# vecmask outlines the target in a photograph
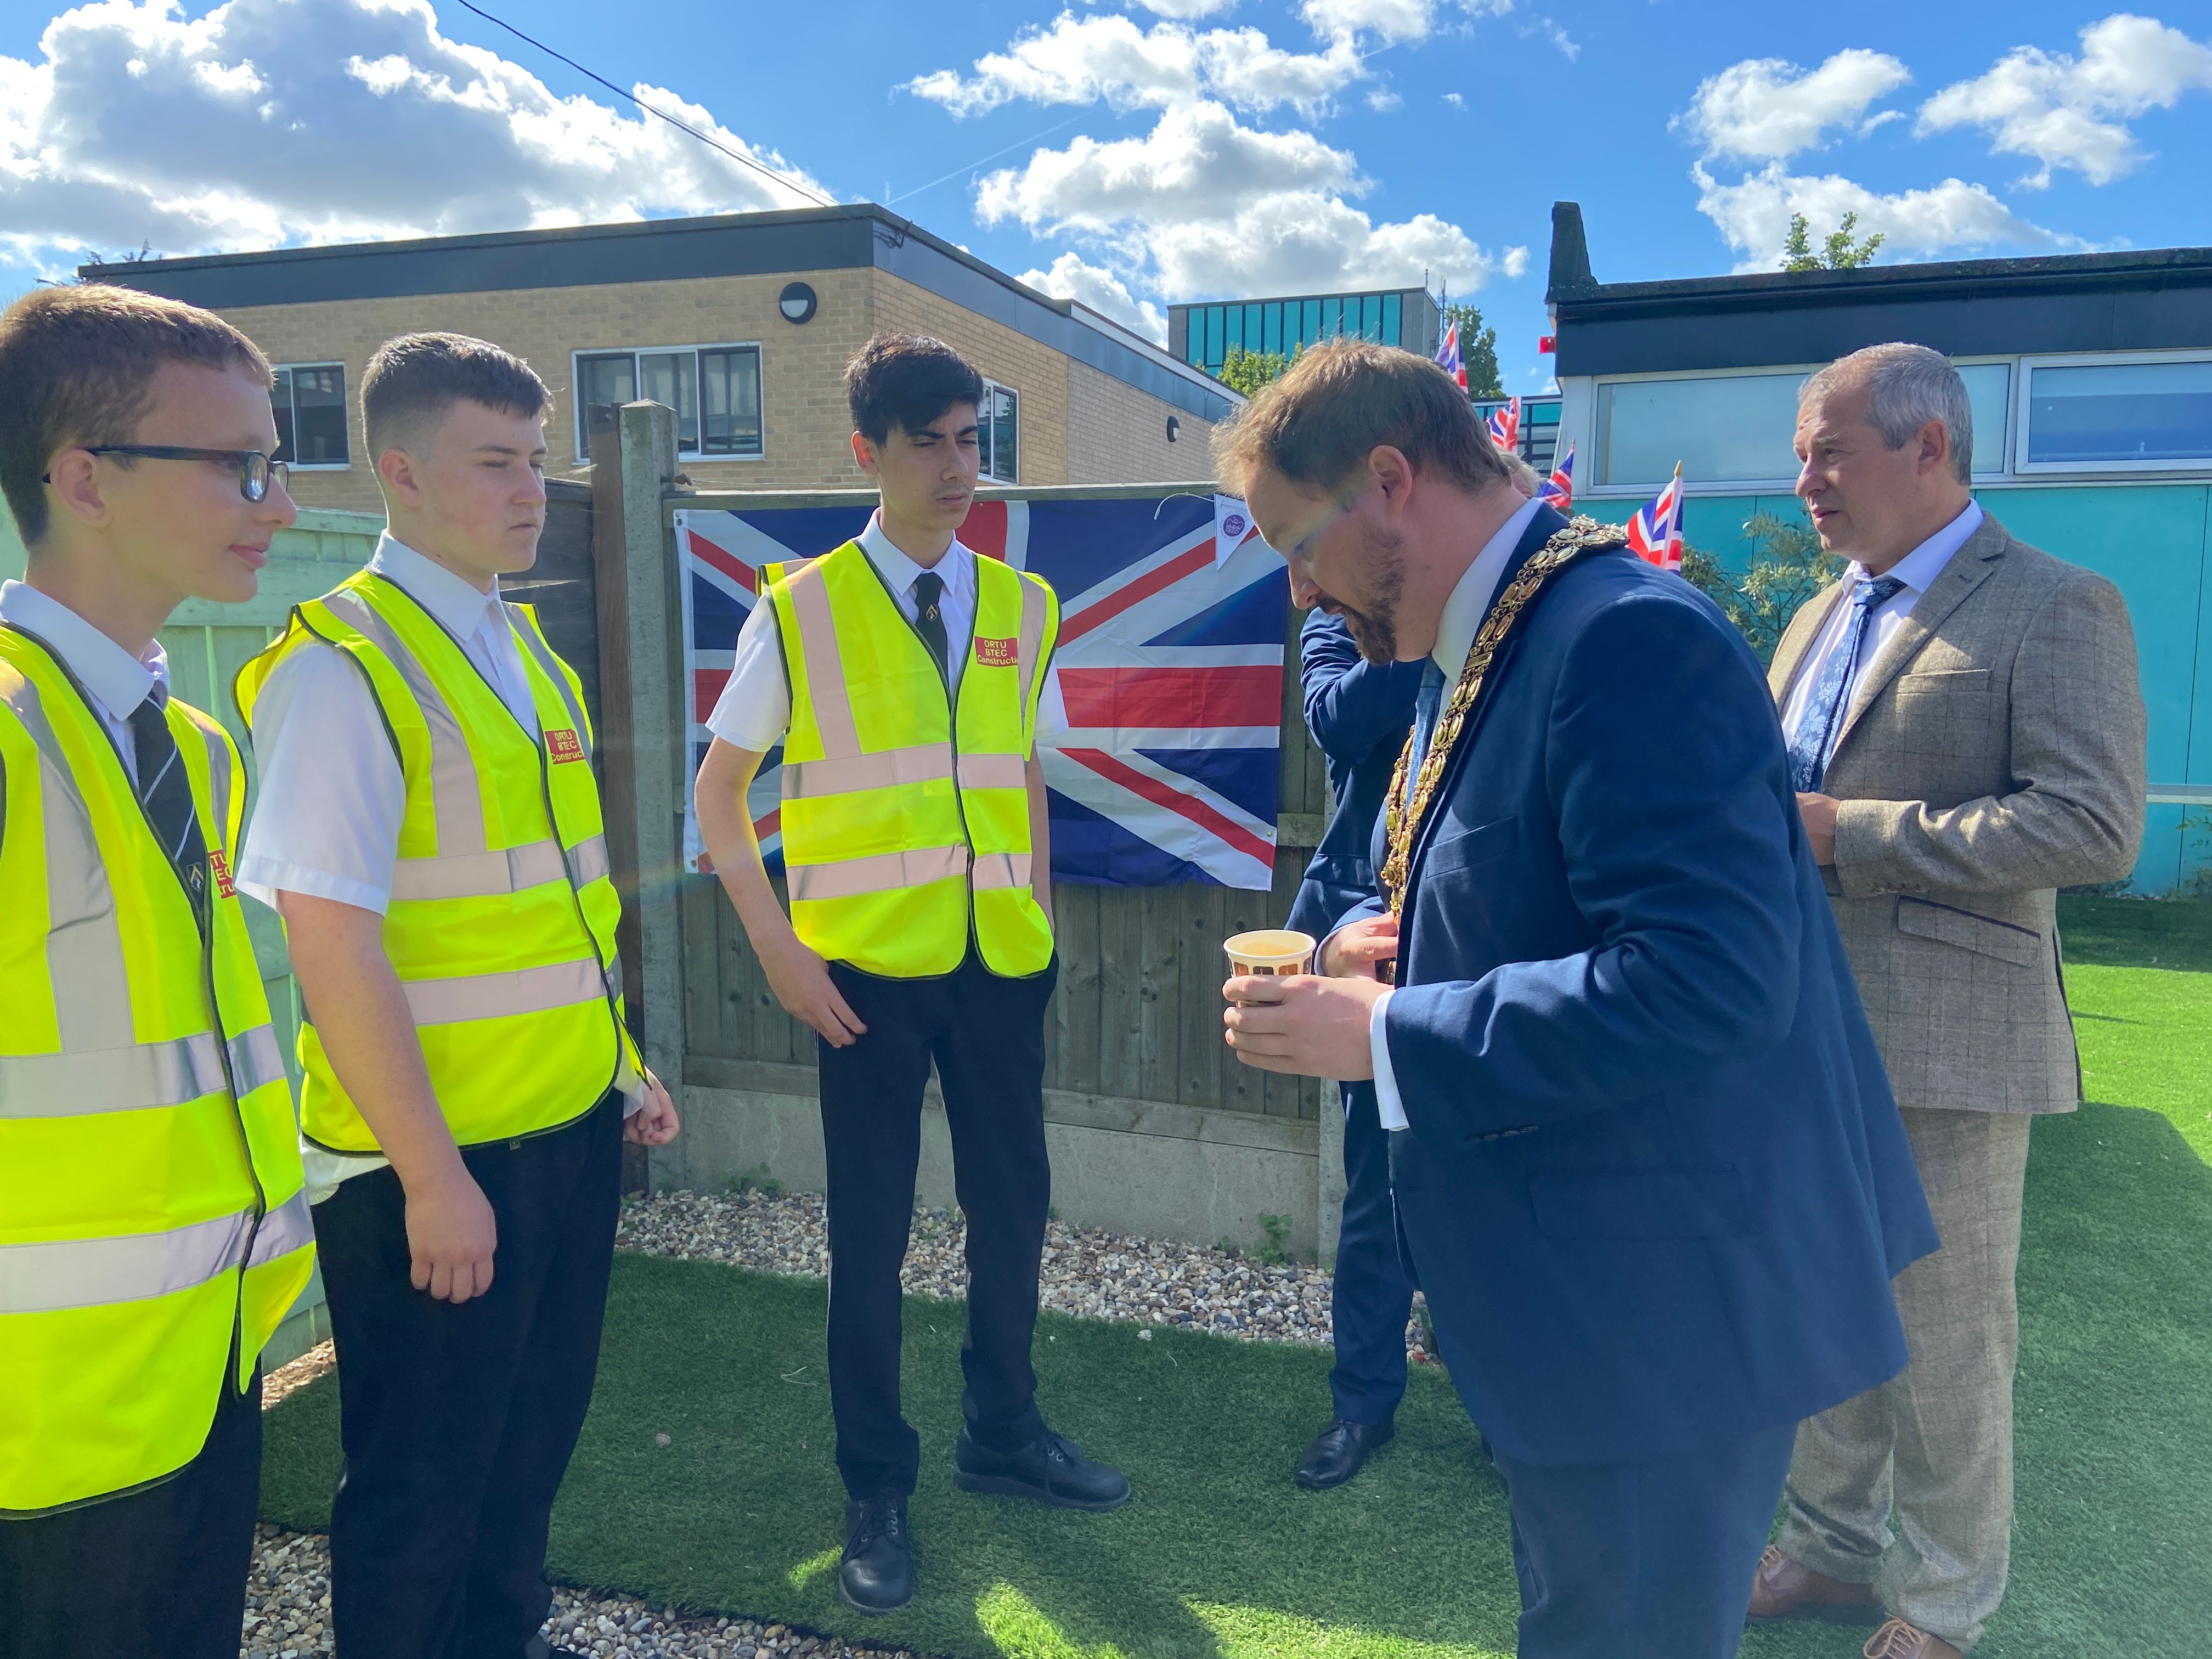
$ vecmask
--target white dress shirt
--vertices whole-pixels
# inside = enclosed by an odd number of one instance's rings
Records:
[[[1444,696],[1448,701],[1512,555],[1541,503],[1532,498],[1500,527],[1468,567],[1446,601],[1440,617],[1437,639],[1431,658],[1444,676]],[[1370,1040],[1380,1125],[1387,1131],[1408,1127],[1387,1042],[1385,1012],[1394,992],[1385,989],[1370,1010]]]
[[[158,640],[150,642],[143,658],[134,658],[127,650],[58,599],[21,581],[0,581],[0,620],[36,636],[50,647],[88,694],[118,747],[126,774],[137,786],[135,739],[128,719],[159,684],[166,690],[169,680],[166,654]]]
[[[383,915],[388,906],[406,804],[405,779],[367,680],[340,648],[318,641],[300,646],[270,673],[257,702],[252,732],[261,782],[235,878],[240,890],[280,910],[279,894],[289,892],[338,902]],[[520,650],[495,585],[489,594],[386,533],[382,535],[368,568],[403,588],[457,640],[534,741],[541,729]],[[344,1180],[386,1166],[381,1156],[335,1153],[302,1140],[309,1202],[320,1203]],[[625,1064],[619,1082],[633,1113],[643,1104],[643,1089]]]
[[[731,674],[706,724],[714,736],[740,749],[763,754],[782,741],[791,720],[790,694],[772,605],[763,596],[752,608],[738,634]],[[946,633],[952,686],[956,695],[966,662],[978,599],[977,556],[957,539],[933,568],[945,584],[938,605]],[[918,620],[920,605],[912,589],[925,568],[894,545],[882,531],[878,517],[872,517],[857,539],[909,622]],[[1048,671],[1040,702],[1036,742],[1041,746],[1054,747],[1067,726],[1056,667]]]
[[[388,905],[406,799],[404,775],[374,697],[360,670],[335,646],[314,641],[299,647],[271,672],[257,703],[252,732],[261,783],[235,878],[241,890],[274,907],[277,892],[297,892],[383,914]],[[459,641],[526,730],[536,736],[540,727],[520,652],[495,586],[489,595],[387,534],[382,536],[368,568],[400,586]]]
[[[1984,520],[1979,503],[1970,501],[1966,509],[1885,573],[1903,583],[1901,589],[1874,611],[1866,643],[1843,689],[1839,711],[1849,711],[1859,682],[1956,552]],[[1795,735],[1811,696],[1832,656],[1847,647],[1853,582],[1869,579],[1866,568],[1854,562],[1846,566],[1844,583],[1819,634],[1805,655],[1784,702],[1781,725],[1787,738]]]

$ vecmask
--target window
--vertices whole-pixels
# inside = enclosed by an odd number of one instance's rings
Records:
[[[344,369],[340,364],[278,366],[270,396],[279,442],[274,459],[300,469],[343,468],[349,463],[349,432],[344,395]]]
[[[1011,484],[1018,482],[1018,394],[1012,389],[986,381],[983,404],[979,411],[979,441],[982,475],[995,482]]]
[[[759,459],[763,453],[759,347],[749,343],[577,354],[575,360],[577,456],[587,460],[592,409],[642,400],[661,403],[676,411],[679,455],[687,459]]]
[[[1404,342],[1402,330],[1402,296],[1397,293],[1389,293],[1382,297],[1382,341],[1390,345],[1402,345]]]
[[[2032,362],[2026,363],[2021,470],[2196,470],[2212,461],[2212,358],[2096,363]]]
[[[1975,476],[2002,474],[2006,469],[2008,417],[2009,412],[2012,367],[2009,363],[1958,364],[1957,368],[1968,392],[1973,429],[1971,469]]]
[[[1679,459],[1686,481],[1793,479],[1799,468],[1794,452],[1797,389],[1806,376],[1802,370],[1785,373],[1603,383],[1599,388],[1597,414],[1597,483],[1657,485],[1670,477]]]

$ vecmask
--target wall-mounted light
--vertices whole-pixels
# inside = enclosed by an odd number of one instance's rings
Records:
[[[802,325],[811,320],[817,309],[817,295],[811,286],[802,282],[793,282],[785,286],[779,295],[778,307],[781,316],[791,324]]]
[[[1169,443],[1172,444],[1177,441],[1180,424],[1179,418],[1170,414],[1166,420],[1166,439]]]

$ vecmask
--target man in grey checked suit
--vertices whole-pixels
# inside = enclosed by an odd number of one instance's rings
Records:
[[[1800,395],[1798,486],[1825,548],[1853,561],[1840,583],[1807,603],[1781,641],[1771,672],[1805,817],[1944,1244],[1899,1277],[1894,1289],[1913,1358],[1899,1376],[1801,1425],[1781,1533],[1757,1570],[1753,1620],[1809,1617],[1881,1626],[1864,1650],[1869,1659],[1953,1659],[1976,1643],[2005,1590],[2012,1508],[2012,1389],[2018,1333],[2014,1279],[2031,1118],[2079,1104],[2079,1070],[2061,975],[2054,890],[2127,876],[2141,842],[2145,791],[2145,720],[2130,621],[2112,583],[2017,540],[1971,499],[1972,414],[1962,380],[1943,356],[1918,346],[1886,344],[1853,353],[1810,379]]]

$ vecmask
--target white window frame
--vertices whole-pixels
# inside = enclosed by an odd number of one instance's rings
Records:
[[[1621,384],[1797,375],[1801,380],[1827,366],[1826,362],[1803,364],[1590,376],[1589,430],[1594,471],[1602,403],[1602,387]],[[1955,368],[2002,365],[2008,368],[2008,428],[1997,450],[2002,463],[1998,470],[1972,473],[1974,483],[1996,483],[2014,475],[2014,445],[2024,446],[2025,410],[2020,397],[2029,362],[2072,363],[2082,360],[2074,357],[2025,359],[1986,354],[1952,357]],[[1795,493],[1798,473],[1777,477],[1716,480],[1684,479],[1686,495]],[[1639,483],[1577,485],[1576,495],[1594,499],[1649,497],[1666,485],[1666,477]],[[2126,354],[2122,362],[2151,361],[2149,354]],[[2172,353],[2180,357],[2207,356],[2212,353]],[[2045,466],[2035,471],[2059,470]]]
[[[990,395],[995,392],[1003,392],[1013,401],[1015,433],[1017,449],[1015,469],[1018,471],[1023,445],[1020,431],[1020,394],[1013,386],[986,379],[983,382],[986,399],[979,410],[979,428],[988,429]],[[1012,486],[1018,483],[1019,480],[985,469],[979,473],[981,479],[994,484]],[[995,465],[995,453],[992,459]]]
[[[2143,461],[2050,461],[2032,464],[2028,459],[2031,385],[2035,368],[2058,368],[2148,365],[2160,363],[2212,362],[2212,349],[2179,349],[2169,350],[2039,355],[2015,359],[2009,458],[2014,475],[2021,477],[2086,477],[2121,474],[2161,474],[2179,477],[2201,477],[2212,471],[2212,457],[2190,461],[2163,459]]]
[[[750,349],[754,353],[760,382],[762,440],[759,452],[749,454],[679,451],[678,461],[708,464],[754,464],[767,459],[767,405],[763,343],[757,339],[644,345],[629,348],[613,346],[572,349],[569,381],[577,464],[589,464],[589,435],[586,422],[587,408],[580,394],[582,358],[598,358],[627,353],[635,360],[639,356]],[[704,414],[702,406],[700,422],[703,433]],[[633,362],[634,378],[638,373]]]
[[[345,424],[348,459],[342,462],[313,462],[288,461],[286,465],[292,472],[332,472],[350,470],[356,436],[351,417],[352,399],[345,388],[350,378],[347,363],[337,360],[271,363],[271,374],[286,371],[337,369],[341,376],[341,408]],[[295,396],[292,414],[295,445],[298,428],[297,404]]]

